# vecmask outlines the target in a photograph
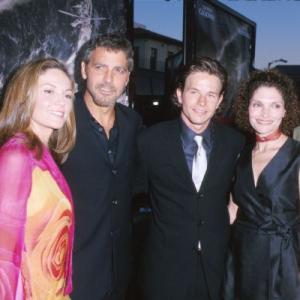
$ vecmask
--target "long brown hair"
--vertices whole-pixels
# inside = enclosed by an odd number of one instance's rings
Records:
[[[9,82],[5,91],[3,105],[0,114],[0,147],[11,137],[18,133],[24,133],[27,138],[27,144],[29,148],[36,151],[37,158],[40,159],[42,154],[42,143],[39,138],[35,135],[30,127],[30,123],[35,103],[35,92],[39,76],[49,69],[59,69],[71,80],[73,92],[75,88],[74,82],[64,64],[54,58],[44,58],[29,62],[18,69]],[[76,133],[74,111],[73,107],[62,129],[53,130],[47,145],[54,157],[58,162],[62,162],[70,151],[74,145]]]

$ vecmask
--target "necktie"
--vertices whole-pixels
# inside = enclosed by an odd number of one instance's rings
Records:
[[[206,152],[202,144],[202,136],[197,136],[197,134],[194,138],[194,140],[198,146],[197,151],[193,159],[192,172],[192,178],[197,191],[199,191],[201,184],[207,168],[207,161]]]

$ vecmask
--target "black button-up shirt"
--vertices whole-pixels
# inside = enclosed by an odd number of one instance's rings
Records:
[[[98,137],[100,142],[104,148],[108,156],[109,160],[112,165],[114,164],[117,152],[118,140],[118,134],[119,132],[117,123],[117,119],[115,119],[115,121],[109,133],[109,137],[107,137],[104,129],[98,121],[89,113],[90,115],[90,121],[93,128]]]

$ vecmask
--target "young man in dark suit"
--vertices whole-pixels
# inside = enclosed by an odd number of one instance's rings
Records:
[[[152,217],[144,262],[144,276],[142,281],[145,300],[220,300],[222,283],[229,231],[229,220],[227,207],[229,194],[237,158],[243,146],[244,140],[243,136],[231,128],[226,127],[214,120],[215,113],[222,101],[226,86],[227,79],[226,70],[216,61],[209,58],[201,58],[191,64],[186,66],[180,76],[176,90],[177,102],[181,107],[181,113],[178,119],[157,124],[143,132],[139,139],[138,144],[140,161],[143,171],[140,177],[139,190],[150,194]]]
[[[75,148],[61,168],[70,185],[74,199],[75,217],[75,231],[73,265],[73,300],[125,300],[125,294],[130,275],[131,210],[131,181],[134,167],[133,163],[136,149],[136,137],[141,125],[141,118],[131,109],[116,102],[124,91],[128,83],[130,73],[133,68],[133,53],[131,43],[125,38],[118,35],[102,35],[88,42],[82,50],[81,71],[82,77],[85,81],[85,88],[82,93],[77,94],[75,105],[77,136]]]

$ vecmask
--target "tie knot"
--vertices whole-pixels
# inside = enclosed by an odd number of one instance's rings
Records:
[[[203,138],[201,135],[196,135],[194,138],[194,140],[196,143],[198,147],[202,146],[202,142]]]

